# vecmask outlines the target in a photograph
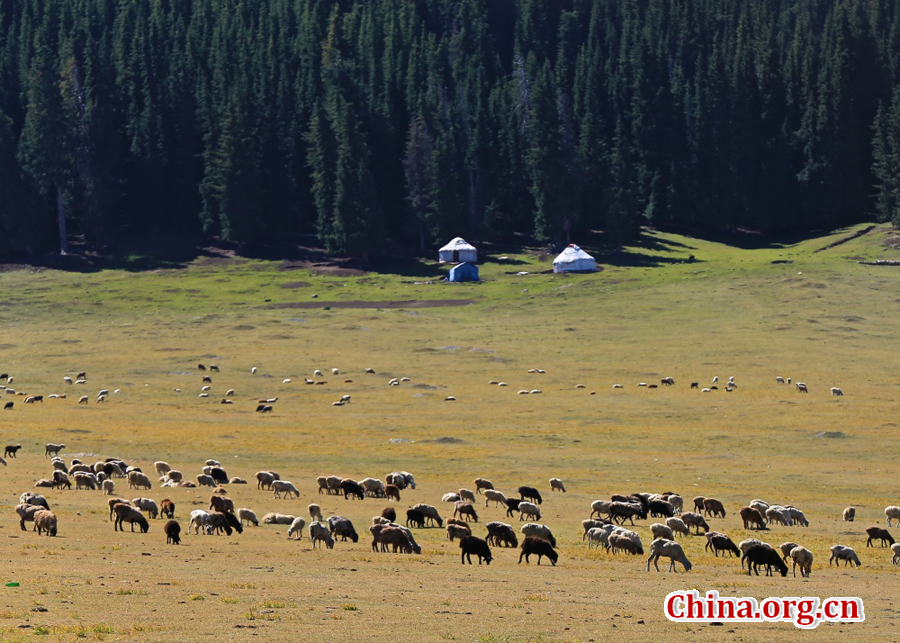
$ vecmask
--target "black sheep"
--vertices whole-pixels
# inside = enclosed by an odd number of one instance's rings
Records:
[[[467,558],[470,565],[472,564],[471,555],[474,554],[478,557],[479,564],[482,564],[482,559],[488,566],[493,558],[489,547],[485,541],[475,536],[465,536],[460,539],[461,557],[462,564],[465,564]]]
[[[518,492],[521,496],[521,500],[528,500],[535,501],[539,504],[542,504],[542,499],[540,494],[538,490],[532,487],[525,486],[521,486],[518,488]]]
[[[718,552],[721,551],[729,552],[729,555],[733,554],[738,557],[742,555],[740,550],[729,537],[722,534],[720,534],[713,536],[708,536],[706,549],[712,548],[717,558]]]
[[[766,575],[772,575],[771,568],[774,567],[778,569],[783,577],[787,575],[788,569],[778,552],[769,547],[760,545],[754,545],[747,550],[742,559],[742,564],[747,560],[748,570],[748,576],[754,571],[758,576],[758,565],[766,565]]]
[[[365,493],[361,486],[357,482],[350,479],[343,479],[340,484],[341,490],[343,491],[345,499],[348,499],[349,495],[353,495],[362,501],[365,497]]]
[[[179,523],[174,520],[170,520],[164,525],[164,530],[167,536],[167,544],[172,544],[176,545],[180,544],[180,533],[181,529]]]
[[[241,522],[233,513],[229,512],[224,512],[227,521],[230,526],[239,534],[243,532],[243,527]]]
[[[528,536],[522,542],[520,557],[518,562],[521,563],[524,556],[526,563],[530,563],[529,557],[532,553],[538,555],[538,565],[540,565],[541,558],[546,555],[554,567],[558,559],[558,555],[549,541],[538,537]]]
[[[211,466],[209,472],[209,474],[214,480],[217,484],[229,484],[229,478],[226,472],[223,468],[216,466]]]
[[[651,517],[674,517],[674,510],[671,504],[666,501],[658,500],[649,501],[649,510]]]
[[[866,529],[868,536],[866,547],[874,547],[873,540],[877,539],[881,540],[882,547],[889,545],[893,545],[895,541],[888,531],[885,529],[873,526]]]
[[[513,499],[511,498],[506,500],[507,508],[507,517],[513,517],[513,511],[518,510],[519,503],[522,502],[518,499]]]
[[[425,517],[423,513],[417,510],[409,509],[406,515],[407,515],[406,526],[409,527],[425,528]]]

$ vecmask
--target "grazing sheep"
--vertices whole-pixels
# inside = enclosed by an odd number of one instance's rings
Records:
[[[769,544],[754,538],[746,539],[738,543],[738,548],[745,554],[751,547],[756,546],[763,546],[768,548],[773,549]],[[742,558],[742,569],[744,562]]]
[[[424,504],[417,504],[412,507],[412,510],[421,512],[427,521],[433,524],[436,522],[438,527],[443,527],[443,520],[440,516],[436,508],[430,505]]]
[[[442,502],[452,502],[454,503],[459,501],[460,497],[458,493],[452,492],[447,492],[442,497]]]
[[[110,479],[107,479],[102,482],[101,486],[102,490],[105,495],[111,495],[114,493],[115,485],[114,481]]]
[[[796,576],[796,570],[798,565],[800,566],[801,576],[809,578],[813,561],[813,555],[811,551],[801,546],[798,546],[791,550],[789,554],[793,562],[793,575]]]
[[[381,498],[386,497],[385,484],[380,480],[367,477],[360,481],[359,484],[364,490],[365,494],[372,497]]]
[[[175,504],[170,498],[166,498],[161,501],[160,506],[160,517],[166,517],[170,519],[174,518],[175,508]]]
[[[714,498],[705,498],[702,503],[703,507],[703,513],[708,516],[725,518],[727,516],[722,502]]]
[[[167,544],[179,545],[181,541],[180,536],[181,528],[178,522],[174,520],[170,520],[165,523],[164,528],[167,538]]]
[[[504,494],[498,490],[490,489],[484,489],[485,503],[486,508],[491,500],[495,502],[495,507],[498,507],[502,502],[505,506],[507,500]]]
[[[690,534],[689,528],[682,519],[673,517],[666,519],[666,525],[672,529],[676,533],[680,533],[688,537]]]
[[[610,524],[609,521],[602,519],[592,519],[588,519],[582,520],[583,534],[582,540],[585,540],[587,533],[590,529],[595,528],[603,527]]]
[[[324,542],[329,550],[334,548],[335,541],[327,525],[317,521],[318,522],[312,522],[309,527],[309,533],[313,548],[315,548],[317,543]]]
[[[65,449],[66,444],[60,444],[47,443],[45,446],[45,457],[50,457],[58,455],[61,450]]]
[[[649,513],[651,517],[660,517],[664,518],[673,517],[675,513],[674,507],[667,501],[660,499],[653,499],[648,504]]]
[[[412,473],[405,471],[396,471],[392,473],[392,480],[386,480],[388,482],[396,485],[402,489],[408,486],[409,487],[415,490],[416,488],[416,482]],[[402,480],[404,486],[400,486],[397,482]]]
[[[877,539],[881,540],[882,547],[893,545],[895,541],[887,530],[876,526],[873,526],[866,529],[868,536],[866,547],[874,547],[873,540]]]
[[[747,505],[753,508],[760,512],[760,514],[764,516],[766,511],[770,506],[769,504],[759,499],[754,499]]]
[[[633,519],[636,516],[641,519],[647,519],[647,513],[642,505],[625,502],[614,501],[609,504],[609,514],[612,520],[620,524],[624,524],[624,519],[629,519],[631,525],[634,525]]]
[[[141,533],[146,533],[149,529],[149,524],[147,520],[139,510],[133,506],[122,503],[117,503],[113,508],[115,516],[114,530],[118,531],[120,528],[124,532],[124,522],[130,523],[132,533],[136,522],[139,525]]]
[[[787,511],[792,521],[797,523],[804,527],[808,527],[809,523],[804,514],[801,510],[796,507],[788,505],[782,508]]]
[[[782,558],[786,563],[792,549],[799,546],[796,542],[787,541],[789,542],[782,543],[779,547],[782,553]]]
[[[456,538],[462,538],[471,535],[471,529],[466,526],[455,524],[447,524],[446,529],[448,538],[451,542]]]
[[[691,512],[685,512],[680,519],[689,527],[696,527],[696,534],[699,535],[699,531],[702,526],[704,532],[708,532],[710,529],[703,516],[697,513]]]
[[[729,556],[732,554],[740,558],[743,555],[741,551],[727,535],[715,532],[710,532],[706,534],[707,538],[707,543],[704,550],[712,549],[717,558],[719,551],[727,552]]]
[[[44,507],[37,505],[32,505],[23,503],[18,505],[17,505],[15,509],[20,518],[20,529],[24,531],[26,530],[24,522],[34,522],[34,516],[36,513],[45,509]]]
[[[855,507],[851,506],[847,506],[843,511],[842,515],[844,521],[851,522],[855,521],[855,516],[856,512]]]
[[[263,524],[278,524],[291,525],[296,516],[271,512],[264,515],[262,520]]]
[[[399,526],[385,525],[377,529],[373,526],[372,530],[373,536],[373,552],[376,548],[376,544],[380,544],[382,551],[387,551],[387,546],[391,545],[393,553],[400,551],[404,553],[409,554],[417,549],[411,541],[408,532]]]
[[[60,489],[64,487],[71,490],[71,483],[67,474],[60,470],[54,470],[52,477],[52,485]],[[110,482],[110,484],[113,484],[111,480],[103,482]]]
[[[797,382],[796,385],[798,392],[807,393],[808,393],[808,388],[806,384],[802,382]]]
[[[4,457],[17,458],[17,453],[22,447],[21,443],[17,445],[6,445],[4,453]]]
[[[258,482],[257,487],[258,489],[267,490],[272,490],[272,486],[275,480],[277,479],[273,473],[269,471],[260,471],[255,474],[255,476]]]
[[[832,386],[831,391],[832,396],[843,396],[843,393],[841,389],[837,387],[833,387]]]
[[[520,486],[517,491],[520,495],[520,500],[526,500],[535,501],[539,504],[542,504],[542,499],[540,494],[538,490],[532,487],[524,486]]]
[[[215,481],[213,477],[207,474],[198,474],[197,477],[197,484],[201,487],[206,486],[214,488],[217,487],[217,483]]]
[[[308,505],[308,509],[310,516],[313,521],[318,521],[323,522],[324,520],[322,516],[321,507],[317,504],[313,503]]]
[[[675,537],[672,528],[666,525],[659,523],[655,523],[651,525],[651,534],[654,540],[660,538],[664,538],[668,540],[675,540]]]
[[[243,522],[250,524],[251,523],[258,528],[259,522],[255,513],[248,508],[238,508],[237,513],[238,518]]]
[[[602,500],[596,500],[591,503],[591,512],[590,517],[593,517],[595,513],[599,516],[602,514],[609,515],[611,502]]]
[[[209,526],[217,533],[224,531],[227,536],[232,536],[232,527],[227,518],[227,515],[221,512],[213,511],[208,513],[209,519]]]
[[[549,479],[550,486],[552,491],[560,491],[564,493],[567,491],[562,480],[554,477]]]
[[[467,559],[470,565],[472,564],[471,555],[474,554],[478,557],[479,566],[483,560],[486,565],[490,564],[492,557],[489,547],[485,540],[470,535],[460,538],[461,560],[462,564],[465,564]]]
[[[42,509],[34,513],[33,517],[34,525],[34,529],[36,529],[39,536],[46,531],[47,536],[55,537],[57,534],[57,516],[52,512],[46,509]]]
[[[892,560],[892,564],[897,565],[900,560],[900,543],[896,543],[891,546],[891,550],[893,554]]]
[[[534,536],[548,541],[554,548],[557,546],[557,542],[550,529],[544,525],[537,523],[527,523],[521,527],[521,531],[524,537]]]
[[[137,489],[144,488],[150,490],[152,486],[149,478],[141,472],[137,471],[131,471],[128,475],[128,487],[131,489]]]
[[[385,487],[385,495],[388,500],[395,500],[399,502],[401,498],[400,495],[400,490],[398,486],[391,484],[387,484]]]
[[[468,521],[470,516],[475,522],[478,522],[478,517],[474,507],[470,502],[459,501],[455,503],[454,518],[458,515]]]
[[[518,547],[518,541],[515,533],[511,525],[497,521],[493,521],[486,524],[488,535],[485,541],[491,545],[497,546],[514,547]]]
[[[289,500],[293,496],[299,498],[299,492],[293,483],[289,481],[279,480],[274,481],[272,486],[274,498],[280,499],[283,492],[286,496]]]
[[[834,545],[830,548],[832,555],[829,561],[829,566],[833,561],[838,567],[840,559],[845,561],[845,566],[854,564],[858,567],[862,566],[856,553],[852,548],[840,545]]]
[[[412,509],[408,509],[407,514],[406,526],[409,527],[411,522],[413,527],[420,528],[424,528],[426,519],[425,514],[420,511]]]
[[[464,488],[458,489],[459,500],[467,501],[471,503],[476,503],[475,495],[472,491]]]
[[[327,521],[331,531],[335,536],[340,536],[342,541],[346,541],[348,537],[354,542],[358,542],[358,535],[349,519],[339,516],[331,516]]]
[[[745,529],[753,528],[747,525],[753,524],[758,529],[766,529],[766,521],[760,511],[752,507],[747,506],[742,508],[740,511],[740,515],[743,521],[744,530]]]
[[[235,513],[234,502],[229,498],[218,495],[214,495],[210,497],[210,504],[209,509],[219,511],[225,513]]]
[[[510,498],[506,500],[507,509],[507,513],[506,511],[508,517],[513,517],[513,512],[518,510],[519,505],[521,501],[518,499]]]
[[[541,512],[538,506],[533,503],[525,501],[520,501],[518,505],[518,509],[520,513],[520,521],[524,521],[526,514],[531,517],[537,520],[541,520]]]
[[[532,536],[528,536],[523,540],[519,560],[519,565],[524,557],[527,564],[530,563],[529,556],[535,553],[538,557],[538,566],[540,564],[542,557],[546,556],[551,562],[554,567],[558,559],[558,554],[554,549],[550,542],[541,538]]]
[[[770,547],[758,545],[753,545],[747,549],[742,558],[742,567],[745,560],[747,562],[748,576],[755,572],[758,577],[758,569],[760,565],[766,565],[766,576],[772,575],[772,567],[778,569],[782,576],[786,576],[788,570],[779,553]]]
[[[783,507],[779,505],[771,505],[766,511],[766,517],[769,523],[779,523],[783,526],[793,526],[793,521],[789,512]]]
[[[331,493],[328,485],[327,476],[318,476],[316,480],[318,487],[318,493],[321,495],[323,492],[327,494]],[[264,474],[269,472],[261,472],[257,474],[258,480],[260,473]]]
[[[494,485],[488,480],[483,478],[476,478],[474,482],[476,487],[476,493],[481,493],[487,489],[494,489]]]
[[[704,508],[702,503],[707,499],[703,496],[698,496],[693,499],[694,509],[698,512],[702,512]]]
[[[341,480],[340,485],[341,490],[343,493],[345,500],[349,498],[350,494],[362,501],[365,497],[365,492],[360,484],[353,480],[348,478],[346,478]]]
[[[591,549],[595,546],[601,546],[605,548],[609,548],[609,543],[608,539],[611,532],[612,525],[607,525],[604,527],[595,527],[588,530],[585,534],[588,540],[589,549]]]
[[[149,518],[156,519],[160,513],[156,502],[152,499],[141,497],[133,499],[131,504],[139,510],[147,512]]]
[[[671,540],[660,538],[652,540],[650,547],[650,554],[647,565],[647,570],[649,573],[651,561],[659,572],[658,559],[662,556],[670,558],[669,572],[678,572],[674,563],[679,562],[683,565],[686,572],[692,568],[692,565],[686,556],[681,545]]]
[[[301,517],[296,517],[288,529],[287,536],[290,540],[295,533],[298,540],[302,540],[302,531],[306,524],[306,520]]]
[[[896,520],[900,521],[900,507],[896,506],[889,506],[884,509],[884,514],[886,517],[888,527],[893,526],[891,522],[892,520]]]
[[[166,480],[176,483],[183,481],[183,473],[180,471],[172,469],[165,476]]]
[[[608,547],[615,555],[619,550],[634,555],[643,555],[644,551],[639,537],[633,532],[624,533],[621,531],[614,531],[609,535],[608,542]]]
[[[79,471],[74,474],[75,484],[75,490],[85,489],[94,490],[100,488],[96,477],[93,473]]]

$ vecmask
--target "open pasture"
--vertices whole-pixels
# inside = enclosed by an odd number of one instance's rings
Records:
[[[857,259],[898,259],[891,229],[880,227],[843,244],[815,253],[856,230],[786,246],[739,250],[696,239],[652,232],[624,254],[625,263],[592,275],[550,275],[535,252],[489,258],[481,268],[483,283],[447,285],[417,273],[343,275],[302,267],[241,259],[199,260],[185,266],[138,272],[63,273],[19,268],[0,273],[0,371],[15,378],[8,388],[45,396],[40,404],[0,391],[0,402],[15,406],[0,413],[1,440],[24,448],[1,469],[0,526],[6,587],[0,586],[1,640],[272,640],[585,641],[629,637],[639,640],[769,640],[796,635],[792,624],[672,624],[663,617],[662,600],[673,589],[717,589],[724,596],[862,596],[866,606],[865,624],[822,624],[810,635],[819,639],[890,640],[898,625],[897,574],[889,549],[865,547],[865,527],[884,524],[883,507],[900,503],[896,464],[900,267],[860,265]],[[101,492],[43,490],[60,522],[56,539],[20,531],[14,508],[21,493],[52,472],[43,444],[65,442],[65,461],[119,457],[151,474],[153,491],[128,490],[125,479],[116,479],[116,496],[175,500],[177,518],[185,531],[191,509],[208,509],[210,489],[159,488],[152,462],[163,459],[193,480],[208,457],[251,484],[226,487],[236,506],[303,516],[310,501],[354,521],[360,542],[337,542],[333,550],[312,550],[306,529],[300,542],[287,541],[287,526],[261,525],[230,537],[185,535],[180,546],[166,546],[162,520],[152,520],[148,534],[114,532]],[[684,496],[687,511],[695,494],[722,499],[728,517],[707,519],[736,542],[758,534],[743,530],[737,511],[754,498],[802,508],[811,526],[774,527],[757,536],[775,546],[792,539],[815,553],[811,578],[747,576],[738,560],[705,553],[703,536],[679,537],[694,568],[687,574],[646,572],[646,558],[589,550],[580,535],[592,501],[612,495],[672,490]],[[448,519],[454,508],[441,495],[473,486],[483,476],[512,498],[518,485],[536,486],[543,494],[542,519],[558,539],[559,565],[517,565],[518,550],[495,548],[492,565],[460,566],[458,546],[439,528],[414,530],[423,555],[373,553],[367,531],[373,516],[392,503],[401,518],[414,503],[431,503]],[[381,477],[396,469],[414,472],[419,488],[403,490],[401,502],[318,495],[316,476]],[[255,486],[257,470],[275,470],[299,487],[300,500],[277,499]],[[829,547],[836,542],[855,548],[864,566],[828,568]],[[476,536],[490,520],[522,524],[481,501]],[[808,394],[775,382],[776,375],[807,383]],[[277,398],[271,413],[255,413],[258,399]],[[569,492],[551,494],[548,478],[561,477]],[[635,522],[647,551],[651,520]],[[472,301],[467,305],[422,306],[424,300]],[[857,506],[856,522],[841,521],[843,507]],[[200,398],[203,374],[211,378],[209,397]],[[672,376],[674,386],[640,387]],[[81,371],[88,373],[84,384],[66,384]],[[219,372],[198,371],[198,363],[219,365]],[[100,389],[111,390],[106,402],[95,402]],[[722,390],[731,375],[738,389]],[[374,302],[340,308],[338,302]]]

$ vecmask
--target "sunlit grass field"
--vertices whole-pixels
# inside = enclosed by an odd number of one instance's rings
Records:
[[[662,602],[669,590],[693,588],[740,596],[861,596],[866,606],[865,624],[823,624],[805,637],[892,640],[898,626],[897,569],[887,548],[866,549],[864,528],[884,522],[883,507],[900,503],[896,460],[900,338],[900,267],[864,265],[859,260],[900,259],[895,231],[882,226],[837,246],[858,228],[793,243],[744,250],[673,234],[647,232],[641,242],[594,275],[552,275],[548,257],[528,249],[485,256],[479,284],[442,284],[440,267],[426,263],[415,273],[334,274],[293,264],[224,257],[146,271],[65,272],[19,268],[0,273],[0,372],[13,375],[12,389],[45,396],[43,404],[23,404],[23,396],[0,394],[14,409],[0,413],[1,439],[24,449],[1,470],[0,539],[5,540],[4,586],[0,584],[1,640],[262,640],[585,641],[627,637],[637,640],[781,640],[802,635],[790,624],[672,624],[663,617]],[[60,523],[57,539],[18,530],[17,496],[52,471],[42,444],[63,442],[65,459],[120,457],[150,472],[160,458],[193,478],[209,457],[252,484],[228,487],[236,506],[305,516],[309,502],[352,519],[361,537],[324,552],[286,538],[286,527],[265,525],[228,537],[184,536],[181,547],[166,546],[160,520],[146,534],[113,532],[105,497],[98,492],[45,490]],[[590,513],[590,501],[617,493],[670,491],[721,498],[729,516],[709,522],[736,542],[747,537],[736,511],[753,498],[802,507],[811,527],[775,527],[759,536],[775,546],[792,539],[816,554],[811,579],[748,577],[738,561],[703,552],[703,537],[680,539],[695,568],[688,574],[647,573],[645,557],[613,556],[582,544],[580,521]],[[491,566],[460,566],[458,549],[440,529],[416,530],[422,556],[372,553],[367,528],[386,500],[353,501],[316,494],[316,476],[379,477],[398,469],[414,472],[419,489],[404,491],[397,515],[419,501],[435,505],[446,519],[453,511],[440,497],[485,477],[510,496],[524,483],[544,492],[543,519],[559,540],[559,566],[517,565],[518,551],[495,548]],[[173,499],[183,528],[193,508],[208,508],[209,489],[130,490],[117,479],[117,495]],[[301,490],[300,500],[277,500],[255,487],[254,472],[275,470]],[[837,542],[855,548],[864,563],[861,569],[828,568],[829,547]],[[507,519],[504,510],[481,507],[475,535],[484,536],[483,522]],[[217,364],[208,398],[201,398],[201,364]],[[774,381],[778,375],[808,384],[808,395]],[[258,399],[275,397],[273,414],[255,413]],[[569,493],[550,494],[548,478],[562,477]],[[841,522],[841,509],[856,505],[857,522]],[[81,370],[89,374],[84,386],[63,383]],[[668,375],[676,379],[673,387],[645,388]],[[650,520],[636,523],[647,549]],[[94,400],[103,388],[115,391],[104,404]],[[689,386],[709,387],[717,375],[719,390],[704,393]],[[739,386],[730,394],[721,389],[731,375]],[[234,388],[233,405],[219,403]],[[331,406],[347,393],[351,404]]]

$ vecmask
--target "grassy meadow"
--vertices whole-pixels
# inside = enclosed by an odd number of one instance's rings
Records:
[[[675,589],[718,589],[723,596],[862,596],[866,605],[865,624],[823,624],[803,637],[892,640],[900,623],[897,570],[887,549],[866,549],[864,528],[884,524],[883,507],[900,503],[896,457],[900,339],[900,267],[864,265],[859,260],[900,259],[900,235],[884,225],[851,239],[862,226],[796,242],[741,249],[693,238],[650,231],[623,255],[592,275],[552,275],[548,257],[528,249],[485,256],[478,285],[439,283],[444,268],[430,263],[388,274],[328,270],[323,267],[221,256],[139,271],[66,272],[17,266],[0,272],[0,371],[15,377],[11,389],[45,395],[44,404],[24,405],[21,396],[1,394],[16,407],[0,414],[0,437],[24,449],[0,471],[0,539],[4,564],[0,593],[0,640],[342,640],[479,641],[722,640],[760,641],[800,636],[792,624],[672,624],[662,614],[663,597]],[[236,506],[305,516],[309,502],[353,520],[361,539],[324,552],[286,539],[286,526],[261,525],[230,537],[184,535],[181,547],[166,546],[160,520],[146,534],[114,532],[100,492],[43,490],[60,522],[56,539],[18,530],[17,496],[52,471],[42,444],[63,442],[65,459],[119,457],[150,472],[159,458],[193,478],[209,457],[252,484],[228,486]],[[613,556],[582,544],[580,521],[588,516],[591,501],[611,494],[669,490],[684,495],[687,510],[695,494],[721,498],[729,514],[709,524],[737,542],[747,537],[736,511],[754,497],[802,508],[811,527],[774,527],[759,537],[774,545],[793,539],[816,555],[811,579],[748,577],[736,559],[712,557],[701,536],[680,539],[695,568],[688,574],[646,573],[646,557]],[[397,514],[422,501],[452,516],[441,496],[485,476],[509,496],[523,483],[546,491],[541,511],[559,541],[559,566],[516,565],[518,550],[495,549],[491,566],[460,566],[458,549],[440,529],[416,530],[422,556],[372,553],[367,528],[386,500],[352,501],[316,494],[316,476],[381,477],[398,468],[414,472],[419,489],[403,491]],[[116,479],[116,495],[174,499],[183,529],[192,509],[208,507],[209,490],[177,488],[135,492]],[[254,472],[273,469],[300,488],[300,500],[278,500],[255,487]],[[830,545],[854,546],[864,565],[859,569],[827,567]],[[200,398],[199,363],[220,365],[208,398]],[[690,390],[691,381],[708,387],[715,376],[738,383],[735,392]],[[482,505],[476,536],[490,520],[518,521]],[[272,415],[254,413],[258,398],[278,397]],[[776,375],[807,383],[809,394],[775,382]],[[570,492],[550,495],[548,479],[562,477]],[[62,377],[88,372],[87,385],[66,385]],[[316,368],[325,371],[325,385],[304,385]],[[101,388],[120,389],[101,405],[93,401]],[[843,523],[841,509],[856,505],[857,522]],[[637,387],[673,376],[674,387]],[[647,549],[650,520],[636,523]],[[353,396],[349,405],[331,406],[343,393]],[[399,386],[387,386],[392,377],[411,378]],[[233,405],[218,402],[233,387]]]

